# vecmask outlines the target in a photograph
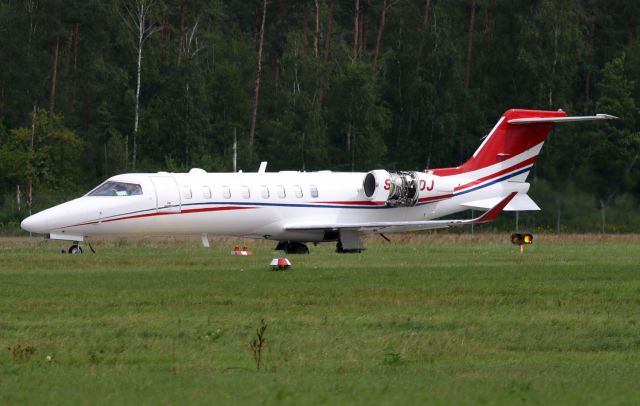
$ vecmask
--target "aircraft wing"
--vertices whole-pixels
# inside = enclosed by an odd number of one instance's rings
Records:
[[[292,231],[340,230],[349,230],[363,232],[390,232],[413,231],[446,228],[453,226],[482,223],[494,221],[503,210],[518,193],[514,191],[493,207],[478,217],[471,219],[424,220],[422,221],[400,221],[378,222],[320,224],[316,223],[297,223],[284,226],[285,230]]]

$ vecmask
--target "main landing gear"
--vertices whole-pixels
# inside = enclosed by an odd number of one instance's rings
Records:
[[[363,249],[346,249],[344,248],[341,240],[339,239],[338,239],[336,244],[336,248],[335,252],[338,253],[361,253]]]
[[[301,242],[293,241],[279,241],[275,249],[276,250],[282,250],[289,254],[308,254],[309,250],[307,246]],[[336,253],[359,253],[363,251],[363,248],[355,248],[345,249],[341,240],[342,239],[338,239],[336,246]]]
[[[284,250],[288,254],[308,254],[309,250],[307,246],[301,242],[293,241],[280,241],[277,245],[275,249],[278,250]]]

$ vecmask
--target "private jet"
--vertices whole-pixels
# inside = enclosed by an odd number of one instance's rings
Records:
[[[368,172],[296,171],[266,172],[266,162],[262,163],[258,172],[211,173],[195,168],[186,173],[129,173],[111,177],[83,196],[35,214],[23,220],[20,226],[26,231],[43,234],[50,239],[72,241],[68,253],[82,253],[81,241],[102,236],[200,235],[204,246],[209,246],[209,236],[218,235],[271,240],[288,253],[309,253],[307,243],[336,242],[336,252],[359,252],[364,249],[362,236],[373,233],[390,233],[444,228],[493,221],[503,211],[528,211],[541,209],[527,194],[530,185],[526,180],[553,125],[557,123],[615,119],[607,114],[569,117],[564,111],[549,111],[512,109],[505,112],[472,156],[461,166],[420,171],[376,169]],[[470,209],[484,211],[479,217],[468,219],[451,219],[447,217]]]

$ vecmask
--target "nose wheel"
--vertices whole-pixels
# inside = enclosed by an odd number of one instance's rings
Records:
[[[68,250],[68,253],[71,254],[82,254],[83,252],[82,248],[80,247],[78,243],[74,243]]]

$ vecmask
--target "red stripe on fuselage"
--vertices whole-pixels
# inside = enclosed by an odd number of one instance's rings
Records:
[[[254,209],[258,207],[236,206],[223,206],[225,207],[208,208],[194,209],[182,210],[181,214],[197,213],[201,212],[218,211],[235,210]]]
[[[101,221],[103,223],[131,219],[164,215],[186,214],[202,212],[222,211],[233,210],[253,209],[255,207],[235,206],[225,206],[223,207],[193,209],[183,210],[179,212],[160,212],[144,214],[137,215],[105,220]]]
[[[465,184],[458,186],[454,188],[454,192],[466,189],[477,185],[501,176],[505,174],[527,166],[534,164],[538,156],[535,156],[524,161],[507,168]],[[421,203],[450,198],[454,196],[454,194],[448,194],[446,195],[442,195],[430,197],[422,198],[417,201]]]
[[[524,161],[505,169],[499,171],[490,175],[484,177],[454,188],[454,191],[459,191],[471,187],[500,176],[507,173],[524,167],[532,164],[536,162],[537,156],[528,159]]]
[[[224,207],[205,208],[197,209],[193,209],[183,210],[179,212],[156,212],[123,217],[101,220],[96,220],[89,222],[77,224],[69,226],[61,227],[62,228],[67,228],[95,224],[112,222],[116,221],[140,218],[157,216],[168,215],[186,214],[204,212],[222,211],[233,210],[255,209],[257,207],[235,206],[222,206]]]
[[[442,195],[429,197],[421,198],[418,201],[419,203],[435,201],[436,200],[442,200],[447,199],[453,197],[453,194],[449,194],[445,195]]]

